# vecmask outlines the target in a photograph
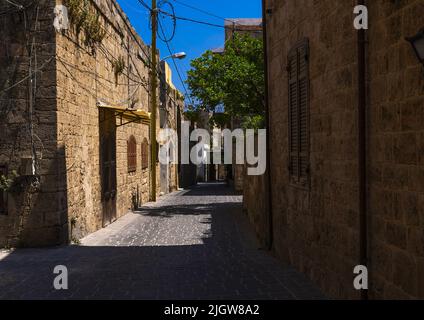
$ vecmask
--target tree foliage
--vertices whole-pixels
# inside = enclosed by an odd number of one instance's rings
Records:
[[[205,52],[202,56],[192,61],[191,65],[192,69],[188,73],[188,77],[187,82],[191,92],[192,97],[199,103],[198,107],[205,110],[215,112],[217,108],[223,105],[225,109],[225,113],[232,117],[236,117],[242,119],[245,124],[259,126],[263,124],[265,109],[265,103],[264,98],[265,94],[264,75],[263,46],[262,40],[254,38],[248,35],[235,34],[232,40],[227,41],[224,52],[221,54],[214,53],[210,51]]]

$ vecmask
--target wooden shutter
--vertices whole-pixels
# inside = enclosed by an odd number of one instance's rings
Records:
[[[149,152],[149,145],[147,139],[144,139],[142,146],[142,168],[143,170],[148,169],[149,165],[149,156],[148,158]]]
[[[7,194],[5,190],[0,189],[0,215],[7,215]],[[0,166],[0,176],[6,176],[6,178],[8,174],[7,170],[8,171],[6,166]]]
[[[134,136],[131,136],[128,141],[127,148],[128,167],[128,171],[129,173],[136,172],[137,170],[137,145],[136,140]]]
[[[309,138],[310,134],[309,121],[309,50],[308,40],[304,40],[293,48],[290,52],[288,58],[288,75],[289,85],[288,89],[289,103],[289,160],[290,182],[305,187],[309,184]]]

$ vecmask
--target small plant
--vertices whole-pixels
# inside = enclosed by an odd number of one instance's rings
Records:
[[[75,245],[80,245],[81,243],[81,241],[77,238],[73,236],[71,239],[71,243]]]
[[[76,237],[73,235],[73,231],[75,228],[77,224],[77,217],[73,217],[70,219],[71,233],[71,243],[75,245],[80,245],[80,240]]]
[[[89,2],[86,0],[67,0],[67,4],[71,21],[74,23],[77,36],[83,30],[85,37],[84,41],[87,46],[93,46],[96,44],[101,43],[106,35],[106,31],[102,27],[99,19],[99,15],[91,12],[89,6]]]
[[[89,14],[86,19],[85,22],[84,26],[85,40],[86,45],[90,45],[92,46],[96,44],[97,43],[101,43],[104,38],[106,34],[105,30],[101,28],[98,15]]]
[[[139,208],[139,199],[137,191],[133,190],[132,193],[131,199],[133,210],[133,211],[137,211]]]
[[[112,62],[112,67],[114,71],[116,84],[118,81],[118,79],[121,74],[123,74],[124,70],[126,66],[124,58],[121,55],[120,57]]]
[[[0,190],[6,191],[7,192],[11,191],[14,185],[16,180],[19,176],[15,170],[9,175],[7,176],[0,174]]]
[[[77,222],[77,218],[76,217],[72,217],[70,221],[71,227],[74,228],[76,226]]]

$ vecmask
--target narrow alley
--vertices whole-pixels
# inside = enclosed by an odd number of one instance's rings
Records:
[[[201,184],[194,188],[164,196],[157,203],[144,206],[137,212],[129,214],[107,227],[83,239],[80,246],[68,246],[44,249],[22,249],[9,253],[0,251],[0,299],[201,299],[264,299],[318,299],[323,298],[319,290],[312,285],[307,278],[288,265],[284,265],[259,248],[246,217],[242,213],[242,197],[234,195],[224,183]],[[54,269],[58,265],[67,266],[69,274],[69,290],[58,291],[53,289]]]

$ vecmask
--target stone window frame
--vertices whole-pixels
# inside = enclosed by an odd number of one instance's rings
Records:
[[[290,184],[296,187],[308,190],[310,189],[310,84],[309,69],[310,55],[309,38],[304,38],[293,46],[290,50],[287,57],[288,101],[288,146],[289,150],[288,155],[288,164]]]
[[[1,189],[0,190],[0,216],[4,216],[8,215],[8,196],[6,191]],[[1,165],[0,166],[0,174],[7,176],[8,174],[8,166],[4,164],[3,164]]]
[[[131,135],[128,140],[127,143],[127,151],[128,169],[128,173],[133,173],[137,171],[137,143],[136,139],[134,135]]]

